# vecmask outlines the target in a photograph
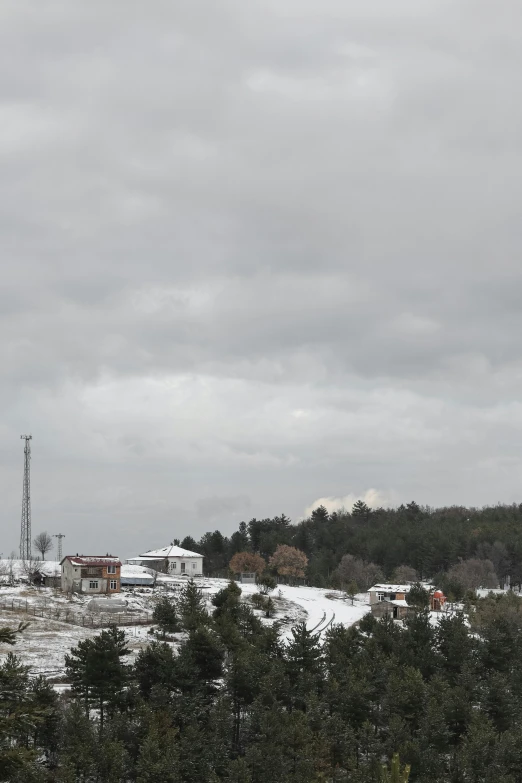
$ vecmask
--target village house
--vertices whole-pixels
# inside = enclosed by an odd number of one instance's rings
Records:
[[[120,583],[121,561],[116,557],[110,555],[102,556],[68,555],[61,560],[61,588],[63,592],[77,592],[91,594],[110,594],[119,593],[121,588]]]
[[[160,549],[148,551],[139,556],[127,559],[127,563],[147,567],[163,573],[167,573],[172,576],[177,576],[194,577],[203,575],[203,557],[201,554],[189,551],[175,545],[170,545]]]
[[[410,585],[394,585],[378,584],[369,589],[369,600],[372,613],[375,617],[380,618],[384,616],[390,616],[394,619],[403,620],[411,613],[412,609],[407,605],[406,596],[410,589]]]
[[[413,584],[409,583],[404,585],[390,584],[379,584],[370,588],[369,592],[369,601],[372,613],[375,617],[380,618],[384,616],[390,616],[394,619],[403,620],[415,610],[407,604],[407,596]],[[431,611],[441,611],[446,600],[446,598],[441,590],[434,590],[433,586],[429,583],[421,583],[421,585],[429,594],[429,607]]]

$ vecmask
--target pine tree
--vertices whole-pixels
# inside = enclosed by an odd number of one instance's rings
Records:
[[[166,697],[175,688],[177,668],[171,645],[154,641],[144,649],[139,651],[134,668],[134,672],[140,692],[145,698],[149,698],[153,689],[159,689]]]
[[[452,681],[457,682],[463,667],[469,663],[473,650],[474,645],[464,618],[463,613],[452,616],[440,617],[436,630],[436,646],[448,676]]]
[[[73,700],[71,704],[66,708],[62,716],[62,751],[60,759],[60,779],[65,783],[86,783],[92,780],[96,772],[99,738],[96,733],[94,724],[85,713],[83,704]]]
[[[228,585],[216,593],[212,599],[212,603],[215,608],[213,615],[215,619],[225,616],[227,616],[233,621],[237,622],[239,613],[240,597],[242,593],[241,589],[234,581],[230,581]]]
[[[406,600],[409,606],[411,606],[418,611],[428,610],[429,604],[429,592],[418,582],[417,582],[411,586],[410,590],[406,595]]]
[[[322,648],[318,638],[306,629],[305,623],[301,622],[292,629],[292,637],[286,648],[286,666],[290,685],[291,685],[288,696],[289,700],[289,705],[295,708],[306,710],[309,699],[316,692],[322,690],[324,683],[324,660]]]
[[[372,513],[368,505],[362,500],[357,500],[354,504],[352,508],[352,516],[356,518],[364,520],[367,523]]]
[[[461,758],[464,774],[463,779],[472,783],[483,783],[483,781],[495,781],[499,779],[499,771],[496,767],[497,734],[491,721],[483,713],[475,712],[472,716],[469,728],[462,745]],[[485,773],[492,772],[493,776],[488,778]]]
[[[483,705],[495,728],[500,733],[507,731],[512,725],[517,713],[517,707],[515,698],[512,689],[511,678],[505,674],[500,672],[494,672],[489,676],[485,685],[486,692]]]
[[[32,704],[40,714],[40,719],[35,724],[32,734],[33,747],[40,748],[47,761],[51,765],[55,762],[59,744],[60,717],[58,709],[58,697],[52,685],[41,675],[30,680],[28,692]]]
[[[24,777],[29,780],[36,775],[35,761],[39,749],[35,741],[38,729],[49,715],[50,710],[38,703],[31,690],[29,675],[29,667],[23,665],[20,659],[9,652],[5,661],[0,667],[0,773],[6,781]]]
[[[383,765],[380,780],[384,783],[408,783],[410,772],[410,766],[407,765],[401,769],[399,754],[394,754],[389,768]]]
[[[356,595],[358,591],[358,587],[355,581],[351,581],[348,586],[346,591],[348,596],[351,600],[351,604],[353,605],[355,596]]]
[[[425,708],[426,689],[421,672],[413,667],[397,667],[391,674],[388,683],[385,700],[389,714],[398,715],[406,721],[413,733],[418,730]]]
[[[99,710],[100,718],[100,729],[102,731],[106,706],[114,706],[122,692],[126,681],[128,673],[121,659],[129,653],[126,643],[124,632],[114,627],[102,632],[93,639],[88,639],[80,642],[77,647],[71,650],[71,654],[65,656],[66,670],[71,682],[73,692],[82,698],[87,716],[91,704],[95,704]]]
[[[183,627],[186,631],[191,631],[196,630],[199,626],[207,624],[209,619],[202,592],[194,580],[190,579],[182,589],[180,595],[178,605]]]
[[[214,692],[214,681],[221,677],[223,672],[224,649],[219,639],[214,632],[202,626],[190,632],[188,639],[181,646],[177,661],[178,675],[180,679],[180,683],[184,689],[190,691],[200,688],[206,691]]]
[[[182,780],[179,767],[179,742],[178,731],[171,724],[167,713],[156,712],[151,718],[147,733],[140,747],[136,767],[136,783],[178,783]]]
[[[175,633],[181,630],[181,624],[176,609],[175,605],[167,595],[160,597],[154,608],[153,615],[153,620],[159,627],[162,633],[163,639],[169,633]]]
[[[14,645],[16,642],[16,635],[24,631],[29,625],[29,623],[20,622],[17,628],[15,629],[8,627],[0,628],[0,643],[5,644]]]
[[[299,622],[292,630],[292,637],[287,647],[286,654],[290,676],[296,676],[305,672],[315,677],[321,677],[323,670],[323,655],[321,646],[317,636],[307,629],[305,622]]]

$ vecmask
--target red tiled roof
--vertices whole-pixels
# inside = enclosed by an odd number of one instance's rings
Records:
[[[69,560],[73,565],[95,566],[114,565],[121,566],[121,562],[118,557],[108,556],[67,556],[62,559],[62,564],[65,560]]]

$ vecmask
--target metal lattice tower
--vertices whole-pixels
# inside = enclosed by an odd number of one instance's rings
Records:
[[[30,462],[31,452],[30,441],[33,435],[22,435],[21,439],[25,440],[24,457],[24,469],[23,492],[21,526],[20,545],[20,558],[25,561],[31,560],[31,513],[30,490]]]
[[[58,562],[61,562],[62,558],[62,540],[65,536],[65,534],[53,534],[53,537],[56,537],[58,540],[57,552],[58,558]]]

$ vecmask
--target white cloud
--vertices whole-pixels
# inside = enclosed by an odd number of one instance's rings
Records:
[[[359,500],[364,501],[371,508],[388,507],[397,503],[397,497],[395,492],[391,491],[383,491],[371,488],[360,494],[350,493],[341,497],[323,497],[319,498],[312,503],[305,509],[304,516],[306,518],[317,508],[321,506],[325,507],[330,514],[335,511],[344,510],[351,511],[353,504]]]
[[[131,6],[122,0],[57,0],[50,4],[7,0],[0,7],[0,254],[6,261],[0,293],[0,469],[6,551],[17,545],[21,476],[20,432],[34,432],[34,528],[62,529],[75,552],[98,540],[109,550],[118,546],[117,530],[140,531],[128,554],[218,525],[231,533],[241,514],[299,516],[311,497],[331,508],[351,505],[362,488],[379,487],[360,495],[372,504],[414,499],[421,504],[509,502],[520,499],[522,413],[517,404],[522,374],[518,205],[522,192],[522,105],[516,101],[522,34],[521,0],[505,0],[502,15],[490,0],[461,3],[437,0],[262,0],[186,3],[155,0]]]

